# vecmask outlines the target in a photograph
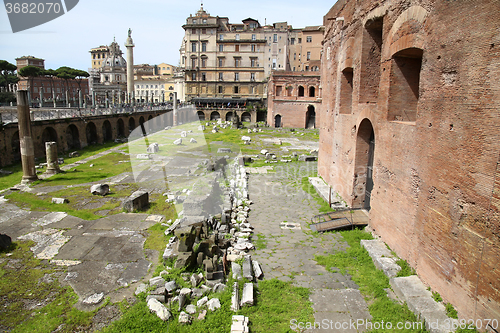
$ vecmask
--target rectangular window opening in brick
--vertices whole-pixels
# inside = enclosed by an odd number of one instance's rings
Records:
[[[276,86],[276,96],[281,96],[282,94],[282,86]]]
[[[352,114],[352,103],[353,81],[353,68],[347,68],[342,71],[341,77],[340,88],[340,104],[339,108],[340,114]]]
[[[417,115],[417,108],[419,97],[420,71],[421,72],[423,50],[415,48],[409,48],[396,53],[391,60],[391,67],[390,80],[391,84],[389,93],[388,116],[388,121],[394,121],[415,122]]]
[[[380,79],[382,42],[383,24],[383,18],[377,18],[367,22],[363,30],[362,45],[361,75],[360,82],[359,103],[375,103],[377,102]]]

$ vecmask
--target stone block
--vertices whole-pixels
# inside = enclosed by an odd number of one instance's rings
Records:
[[[156,314],[161,320],[166,321],[170,319],[171,315],[170,311],[162,304],[157,300],[153,298],[150,298],[147,303],[149,310],[156,313]]]
[[[174,280],[173,280],[166,283],[165,284],[165,288],[167,292],[171,294],[172,293],[176,290],[178,286]]]
[[[208,297],[206,296],[204,297],[199,300],[198,299],[197,306],[197,307],[201,307],[207,303],[208,301]]]
[[[149,206],[149,193],[145,191],[136,191],[128,198],[124,201],[123,205],[123,209],[127,212],[139,211]]]
[[[146,292],[147,288],[147,285],[143,283],[141,284],[137,287],[135,291],[135,295],[137,295],[143,292]]]
[[[240,308],[239,291],[238,283],[236,281],[233,286],[233,292],[231,300],[231,310],[235,312],[236,312],[241,309]]]
[[[52,203],[57,204],[64,204],[69,202],[69,200],[65,198],[52,198]]]
[[[231,267],[233,278],[239,280],[243,278],[242,274],[242,270],[240,265],[237,263],[233,261],[232,260]]]
[[[209,310],[211,311],[215,311],[215,310],[220,308],[221,306],[220,302],[218,298],[212,298],[206,303]]]
[[[188,314],[184,312],[181,312],[179,315],[178,322],[181,324],[187,325],[191,324],[192,320],[192,317]]]
[[[147,149],[147,153],[158,153],[159,151],[159,147],[158,143],[153,143],[149,145]]]
[[[181,145],[182,143],[182,138],[180,138],[176,140],[172,143],[175,145]]]
[[[253,283],[245,283],[242,294],[241,301],[240,305],[243,307],[244,306],[251,306],[254,304],[253,287]]]
[[[252,282],[253,278],[253,273],[251,260],[251,256],[248,255],[244,257],[244,258],[242,270],[243,270],[243,278],[245,278]]]
[[[259,263],[255,260],[252,260],[252,265],[254,274],[256,279],[258,279],[262,277],[263,273]]]
[[[191,305],[186,306],[186,312],[190,314],[192,314],[196,313],[197,310],[195,305],[189,304]]]
[[[96,184],[91,186],[90,191],[93,195],[99,195],[104,196],[109,193],[109,185],[105,184]]]
[[[165,281],[162,277],[158,276],[159,277],[154,277],[149,280],[149,284],[150,286],[163,287],[165,286]]]

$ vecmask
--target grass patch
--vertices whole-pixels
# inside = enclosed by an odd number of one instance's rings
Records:
[[[416,273],[414,269],[410,266],[406,260],[400,259],[395,262],[401,267],[401,270],[397,273],[396,277],[405,277],[413,275],[416,275]]]
[[[310,194],[319,205],[320,205],[319,210],[320,213],[324,213],[331,212],[332,210],[328,202],[325,201],[317,192],[313,185],[309,182],[308,177],[303,177],[301,181],[302,188],[306,193]]]
[[[373,318],[371,322],[391,322],[395,328],[398,322],[419,322],[418,318],[410,311],[406,305],[402,305],[388,298],[385,288],[390,288],[388,277],[382,271],[377,269],[367,251],[360,245],[360,241],[364,239],[373,239],[370,234],[358,229],[345,231],[340,232],[344,240],[348,243],[349,247],[345,252],[339,252],[324,256],[316,256],[316,261],[332,272],[338,269],[345,274],[346,272],[350,274],[353,281],[360,285],[360,290],[369,306],[369,310]],[[422,329],[402,330],[397,330],[403,332],[426,332],[424,325]],[[373,330],[370,332],[383,332],[380,330]]]
[[[121,185],[115,185],[110,188],[110,193],[104,197],[92,195],[88,187],[84,186],[72,187],[40,196],[31,193],[23,192],[15,192],[5,197],[13,203],[23,208],[27,208],[34,211],[66,212],[70,215],[87,220],[93,220],[105,217],[99,213],[105,211],[107,216],[120,213],[122,212],[120,199],[128,196],[138,189],[138,185],[134,184],[123,184]],[[55,204],[51,201],[53,197],[59,197],[68,199],[70,203],[64,204]],[[87,205],[95,205],[94,208],[83,208]],[[85,205],[81,206],[84,201]]]
[[[258,239],[254,239],[254,243],[255,247],[257,250],[261,250],[267,248],[267,240],[263,234],[260,233],[256,235]]]
[[[118,175],[125,172],[131,172],[132,170],[129,157],[120,153],[111,153],[84,164],[80,165],[69,171],[57,174],[44,180],[39,180],[33,183],[33,186],[42,185],[47,186],[70,185],[74,185],[94,182]],[[93,167],[89,166],[93,163]]]
[[[434,301],[438,302],[442,302],[443,300],[439,293],[434,291],[432,291],[432,297],[434,300]]]
[[[448,316],[449,317],[454,319],[458,319],[458,314],[456,310],[451,303],[446,303],[445,306],[446,312]]]
[[[0,327],[7,328],[13,332],[51,332],[60,327],[59,332],[67,332],[84,331],[90,324],[95,311],[87,312],[77,310],[73,306],[79,299],[70,287],[61,287],[58,282],[56,273],[66,270],[45,263],[35,258],[29,248],[35,243],[31,242],[16,242],[11,249],[12,256],[8,256],[6,251],[0,253],[0,258],[4,260],[0,265],[0,296],[0,307],[2,311],[0,318]]]

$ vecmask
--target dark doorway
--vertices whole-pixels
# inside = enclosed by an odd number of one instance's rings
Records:
[[[205,115],[203,111],[199,111],[197,112],[198,118],[200,121],[204,121],[205,119]]]
[[[102,134],[104,142],[111,141],[112,139],[112,130],[110,122],[107,120],[103,122],[102,129]]]
[[[135,123],[135,119],[134,118],[130,118],[129,121],[129,133],[133,133],[132,132],[136,127]]]
[[[14,162],[19,162],[21,161],[20,146],[20,142],[19,133],[17,130],[12,137],[11,145],[12,149],[13,159]]]
[[[356,148],[355,166],[353,196],[354,197],[352,207],[355,208],[364,208],[369,210],[371,206],[371,194],[374,186],[373,179],[373,169],[375,145],[375,137],[372,125],[369,119],[365,119],[360,123],[357,135]]]
[[[232,121],[233,117],[233,112],[229,111],[231,112],[227,112],[226,115],[226,121]]]
[[[275,118],[275,127],[277,128],[282,127],[282,119],[281,115],[276,115]]]
[[[125,137],[125,130],[124,121],[120,118],[119,120],[118,118],[117,125],[118,137]]]
[[[306,113],[306,127],[304,128],[310,129],[314,129],[315,127],[315,108],[313,105],[309,105],[308,107],[308,111]]]
[[[251,114],[248,112],[244,112],[241,117],[241,121],[244,122],[251,122]]]
[[[45,151],[45,143],[48,142],[58,142],[57,132],[56,132],[54,128],[50,127],[46,127],[42,133],[42,138],[43,148]]]
[[[69,125],[66,131],[66,137],[67,145],[69,150],[77,149],[81,148],[78,129],[76,126],[72,124],[73,125]]]
[[[86,127],[86,133],[87,143],[88,145],[95,144],[96,144],[98,139],[96,127],[94,123],[93,122],[89,122]]]
[[[213,121],[220,119],[220,115],[219,112],[215,111],[213,112],[212,112],[210,116],[210,120]]]

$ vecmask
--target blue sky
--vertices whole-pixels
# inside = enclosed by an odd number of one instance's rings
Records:
[[[80,0],[75,8],[59,18],[28,30],[13,35],[5,8],[0,8],[0,58],[15,64],[15,58],[30,55],[45,59],[46,68],[56,68],[64,66],[87,70],[90,66],[89,50],[100,45],[109,45],[115,37],[124,52],[124,44],[129,27],[133,30],[132,36],[136,46],[134,50],[134,63],[158,64],[164,62],[174,65],[179,63],[179,50],[184,34],[182,26],[189,15],[194,14],[200,7],[201,1],[145,0],[138,1],[122,0]],[[213,16],[228,17],[231,23],[239,23],[244,19],[250,17],[258,20],[262,25],[267,18],[267,23],[286,21],[295,28],[322,24],[324,16],[335,3],[335,1],[317,0],[312,2],[301,0],[243,0],[233,1],[205,0],[203,4],[205,10]]]

